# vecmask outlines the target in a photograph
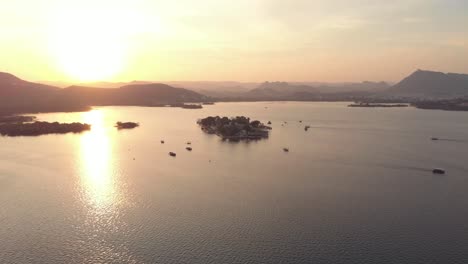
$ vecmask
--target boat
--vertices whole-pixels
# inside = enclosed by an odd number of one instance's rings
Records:
[[[186,150],[191,151],[192,151],[192,148],[190,147],[186,147]]]
[[[308,131],[310,128],[310,126],[305,126],[305,131]]]
[[[432,141],[436,141],[440,139],[436,137],[432,137],[431,139]]]
[[[436,168],[432,170],[433,174],[438,174],[442,175],[446,173],[444,169]]]
[[[190,141],[185,144],[190,145],[191,145],[191,142]]]
[[[164,144],[166,142],[163,140],[161,140],[161,144]]]
[[[285,152],[289,152],[289,148],[283,148],[284,153]]]
[[[176,157],[176,153],[172,152],[169,152],[169,155],[173,157]]]

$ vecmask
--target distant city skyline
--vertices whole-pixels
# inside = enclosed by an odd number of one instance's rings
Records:
[[[154,1],[146,0],[46,0],[42,1],[16,0],[2,4],[0,11],[0,71],[9,72],[27,80],[72,82],[105,81],[115,82],[136,80],[155,81],[232,81],[249,82],[280,81],[297,82],[316,81],[323,82],[398,81],[417,69],[451,72],[468,73],[468,15],[468,0],[397,0],[393,1],[363,0],[289,0],[239,0],[235,1],[207,0]]]

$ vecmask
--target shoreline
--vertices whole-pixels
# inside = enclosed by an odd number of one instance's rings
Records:
[[[460,112],[468,111],[468,99],[454,99],[452,100],[441,100],[412,102],[410,103],[404,100],[392,102],[370,102],[354,103],[350,100],[283,100],[215,100],[211,102],[184,103],[148,105],[100,105],[90,106],[74,109],[54,109],[48,110],[35,108],[30,110],[22,109],[19,111],[0,109],[0,120],[5,118],[24,117],[38,114],[61,113],[72,113],[87,112],[92,110],[97,107],[144,107],[177,108],[195,110],[203,109],[207,106],[210,106],[219,103],[301,103],[349,103],[346,107],[367,108],[401,108],[412,107],[423,110],[438,110]]]

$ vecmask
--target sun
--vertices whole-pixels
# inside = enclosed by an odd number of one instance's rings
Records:
[[[89,9],[85,10],[69,9],[71,10],[62,11],[51,27],[51,34],[50,38],[52,55],[60,71],[70,79],[76,81],[89,81],[106,80],[110,79],[120,72],[124,68],[128,47],[125,34],[127,26],[125,19],[121,17],[116,13],[105,12],[107,10]]]

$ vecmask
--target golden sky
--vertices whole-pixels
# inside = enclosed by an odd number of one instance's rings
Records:
[[[0,71],[7,71],[27,80],[70,81],[86,81],[99,80],[118,81],[141,80],[167,81],[171,80],[190,81],[212,80],[263,81],[351,81],[374,80],[396,81],[418,68],[444,71],[468,73],[468,1],[464,0],[228,0],[13,0],[0,2]]]

